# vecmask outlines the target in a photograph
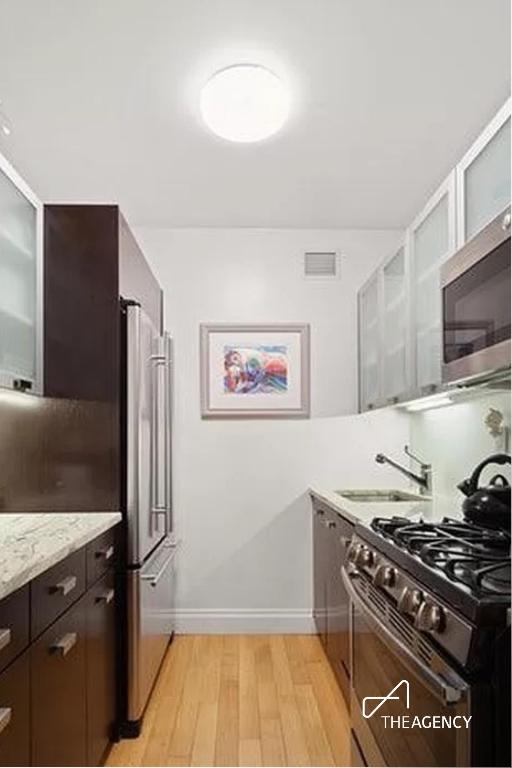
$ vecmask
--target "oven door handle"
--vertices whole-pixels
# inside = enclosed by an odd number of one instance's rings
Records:
[[[343,566],[341,570],[342,579],[351,599],[364,613],[365,618],[372,626],[382,641],[394,652],[399,651],[401,660],[405,660],[406,665],[422,679],[441,702],[445,704],[455,704],[464,700],[467,694],[468,686],[457,675],[457,683],[448,682],[420,661],[406,645],[382,622],[376,617],[367,603],[359,594],[352,583],[354,579],[360,578],[360,574],[356,571],[352,571],[349,575]]]

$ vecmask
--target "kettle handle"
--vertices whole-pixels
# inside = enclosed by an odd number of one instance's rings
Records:
[[[495,486],[498,488],[506,488],[510,487],[508,480],[502,474],[498,473],[499,474],[494,475],[489,482],[489,486]]]
[[[510,455],[503,453],[498,453],[490,456],[480,463],[473,472],[470,478],[463,481],[457,487],[467,496],[468,496],[476,492],[478,488],[478,484],[481,472],[488,465],[494,463],[500,465],[509,464],[511,463],[511,459]]]

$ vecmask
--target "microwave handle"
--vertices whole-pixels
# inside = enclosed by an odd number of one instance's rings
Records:
[[[432,692],[443,704],[454,704],[460,702],[466,698],[468,687],[460,680],[459,684],[455,685],[448,683],[439,675],[435,673],[419,660],[405,644],[401,642],[389,628],[375,616],[370,607],[354,588],[353,580],[361,577],[357,571],[353,571],[349,574],[342,565],[341,574],[345,587],[352,601],[364,614],[365,619],[377,633],[379,637],[393,653],[399,652],[401,660],[405,661],[406,665],[424,681]]]

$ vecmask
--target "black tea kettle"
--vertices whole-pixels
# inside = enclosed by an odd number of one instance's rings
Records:
[[[491,528],[509,528],[511,520],[511,489],[508,480],[501,474],[496,474],[490,481],[488,486],[482,487],[478,486],[480,475],[483,469],[490,464],[502,465],[511,463],[511,458],[508,454],[500,453],[491,455],[476,467],[470,478],[464,480],[457,486],[467,498],[463,502],[464,519],[475,524]]]

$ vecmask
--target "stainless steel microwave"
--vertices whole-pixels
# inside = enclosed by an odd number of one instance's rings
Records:
[[[509,207],[493,220],[442,266],[441,274],[443,321],[442,353],[443,357],[442,373],[443,383],[455,382],[484,377],[510,365],[511,313],[511,215]]]

